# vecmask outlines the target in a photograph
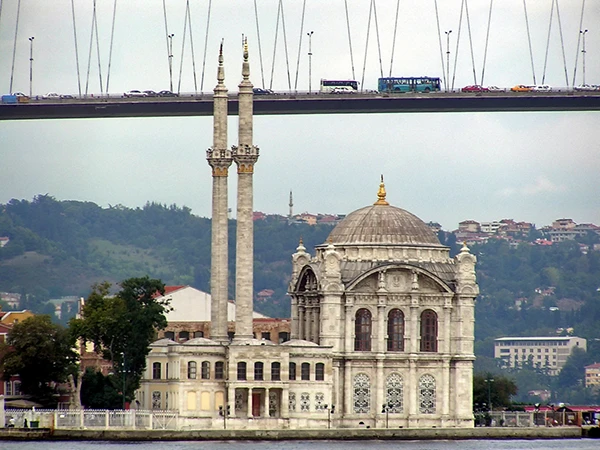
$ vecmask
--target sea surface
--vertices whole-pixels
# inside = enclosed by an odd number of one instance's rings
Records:
[[[108,442],[104,441],[54,442],[41,441],[31,442],[14,442],[0,441],[0,450],[152,450],[269,450],[446,450],[586,450],[600,450],[600,440],[584,439],[562,439],[560,440],[475,440],[431,441],[273,441],[246,441],[176,442]]]

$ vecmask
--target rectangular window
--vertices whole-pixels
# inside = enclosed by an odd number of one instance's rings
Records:
[[[315,367],[315,380],[318,381],[324,381],[324,364],[322,363],[317,363]]]
[[[237,369],[237,379],[241,381],[243,381],[247,379],[246,368],[246,363],[244,362],[238,362]]]
[[[6,383],[5,381],[5,389],[6,395],[13,395],[12,392],[12,383],[11,381],[7,381]]]
[[[262,381],[264,378],[264,364],[261,362],[256,362],[254,365],[254,380]]]
[[[157,362],[153,363],[153,379],[161,379],[161,364],[160,362]]]
[[[292,381],[296,380],[296,363],[292,362],[290,362],[289,365],[289,380]]]
[[[220,380],[224,379],[224,362],[220,361],[215,363],[215,379]]]
[[[210,379],[210,362],[207,361],[203,361],[201,367],[201,378],[204,379]]]
[[[270,332],[262,332],[261,334],[261,338],[264,340],[269,340],[271,339],[270,334]]]
[[[310,363],[302,363],[301,368],[301,379],[304,380],[310,380]]]
[[[271,365],[271,380],[274,381],[280,381],[281,379],[281,366],[279,362],[273,362]]]

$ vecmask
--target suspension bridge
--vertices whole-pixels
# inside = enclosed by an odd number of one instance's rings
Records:
[[[225,37],[230,62],[236,55],[242,29],[252,44],[253,83],[278,94],[255,97],[256,114],[304,114],[399,112],[600,110],[600,62],[600,31],[592,28],[600,21],[600,0],[425,0],[330,0],[326,5],[312,0],[254,0],[236,4],[217,0],[159,0],[144,3],[142,12],[134,3],[115,0],[66,0],[53,2],[51,11],[43,11],[44,2],[15,0],[10,2],[0,1],[0,84],[5,94],[28,93],[29,102],[0,105],[0,119],[211,115],[216,45]],[[439,92],[398,94],[378,91],[378,78],[426,75],[440,78]],[[351,95],[333,95],[320,92],[320,79],[355,80],[359,88]],[[134,87],[141,89],[155,83],[180,96],[167,98],[126,98],[122,93]],[[510,87],[517,84],[553,86],[543,92],[512,92]],[[462,85],[485,86],[489,84],[503,86],[497,92],[461,92]],[[59,90],[69,95],[45,99],[44,93]],[[47,20],[60,24],[49,33]],[[232,97],[231,112],[235,114],[237,105]],[[238,68],[229,63],[228,74]]]

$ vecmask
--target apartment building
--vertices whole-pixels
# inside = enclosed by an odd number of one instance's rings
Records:
[[[595,363],[591,365],[585,366],[585,387],[593,387],[597,388],[600,387],[600,363]]]
[[[587,343],[585,339],[577,337],[504,337],[495,339],[494,357],[501,359],[505,362],[505,367],[517,368],[530,363],[534,368],[547,368],[550,375],[557,375],[563,367],[574,348],[580,348],[586,351]]]

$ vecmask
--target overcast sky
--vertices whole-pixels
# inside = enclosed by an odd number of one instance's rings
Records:
[[[461,220],[493,221],[508,218],[532,222],[540,227],[562,217],[600,225],[600,113],[472,113],[261,116],[255,118],[255,143],[262,151],[255,169],[255,210],[287,215],[289,191],[293,190],[295,212],[346,213],[375,202],[380,173],[385,175],[388,200],[427,221],[438,221],[445,229],[455,229]],[[474,83],[473,71],[484,85],[510,86],[534,83],[522,0],[493,1],[485,70],[483,66],[490,1],[468,0],[475,71],[472,64],[467,22],[463,19],[457,53],[461,0],[438,0],[439,36],[434,0],[401,0],[394,54],[392,58],[396,0],[376,0],[381,58],[380,66],[375,21],[372,17],[369,42],[366,48],[371,0],[348,0],[352,50],[350,54],[344,0],[307,0],[304,25],[301,30],[303,0],[282,0],[286,35],[280,17],[276,52],[274,48],[279,0],[258,0],[260,49],[253,0],[213,0],[209,22],[207,0],[190,0],[197,89],[209,93],[216,83],[216,66],[219,41],[225,40],[226,86],[234,92],[241,77],[241,34],[248,35],[253,83],[278,90],[308,90],[308,32],[312,30],[312,89],[318,89],[319,78],[359,80],[364,89],[375,89],[379,75],[410,76],[442,76],[447,42],[444,32],[450,30],[450,75],[456,88]],[[197,216],[211,215],[211,174],[204,151],[212,144],[212,117],[18,121],[0,123],[0,203],[47,193],[60,200],[73,199],[109,205],[142,206],[147,200],[190,207]],[[167,43],[162,0],[118,0],[110,74],[108,78],[113,0],[97,0],[98,28],[101,68],[99,73],[95,40],[89,61],[93,0],[74,0],[80,77],[78,84],[71,0],[22,0],[13,72],[11,68],[18,0],[0,2],[0,92],[9,93],[12,73],[13,91],[29,92],[29,37],[33,36],[33,93],[61,92],[99,94],[108,81],[111,94],[134,89],[170,89]],[[549,50],[546,55],[552,0],[526,0],[536,80],[557,88],[571,85],[577,58],[576,86],[583,80],[581,29],[586,29],[586,83],[600,84],[600,0],[587,0],[580,28],[582,0],[559,1],[560,24],[554,7]],[[186,0],[166,0],[168,33],[173,33],[173,85],[182,92],[195,91],[188,26],[182,55]],[[237,142],[237,117],[230,118],[229,144]],[[235,175],[230,177],[230,205],[235,212]],[[209,33],[204,73],[204,51],[207,22]]]

